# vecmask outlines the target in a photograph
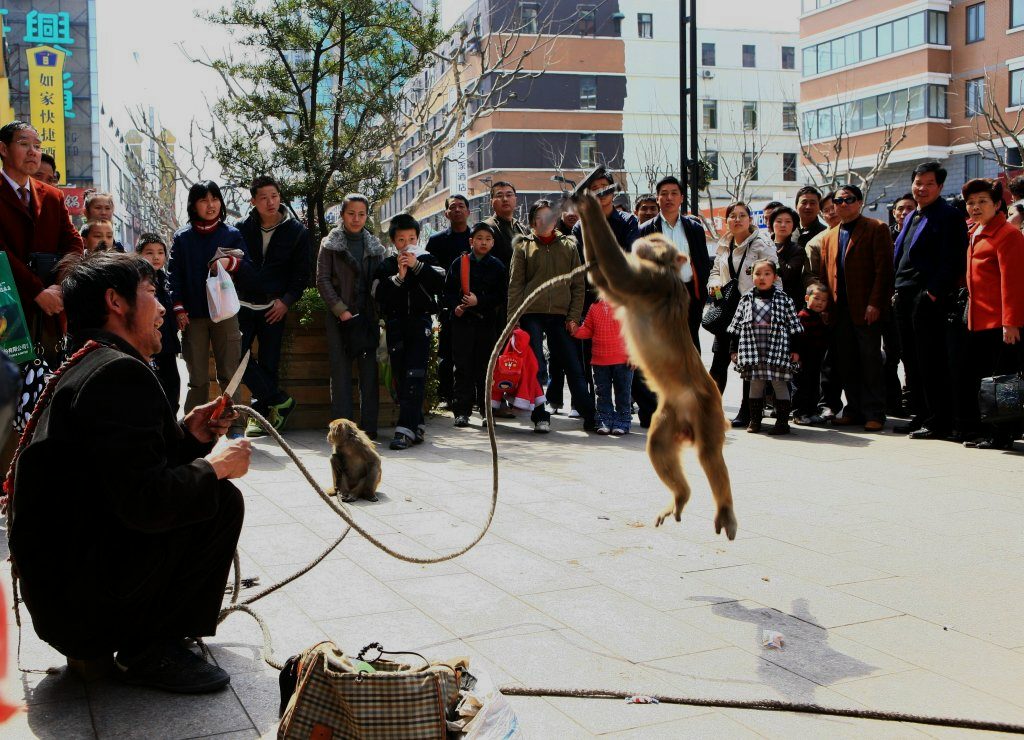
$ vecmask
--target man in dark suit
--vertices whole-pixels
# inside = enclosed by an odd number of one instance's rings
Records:
[[[953,433],[953,399],[948,341],[947,310],[965,273],[968,238],[966,222],[962,215],[940,196],[947,172],[936,162],[928,162],[915,167],[911,188],[917,207],[906,219],[894,247],[895,289],[894,309],[911,397],[912,417],[909,423],[895,428],[896,433],[908,433],[912,439],[946,439]]]
[[[517,220],[515,216],[517,201],[517,193],[515,187],[507,181],[500,181],[492,184],[491,189],[491,201],[493,212],[492,216],[483,221],[495,228],[496,234],[495,243],[491,253],[510,270],[513,251],[513,242],[518,235],[529,235],[530,231],[528,227]]]
[[[885,419],[885,395],[881,349],[881,323],[888,312],[892,290],[892,240],[886,224],[861,215],[863,195],[857,186],[847,185],[837,189],[834,201],[840,221],[839,228],[827,231],[822,240],[821,259],[822,275],[830,291],[830,315],[833,325],[832,345],[845,382],[847,404],[842,416],[833,420],[833,426],[864,425],[864,431],[882,431]]]
[[[687,286],[690,297],[688,323],[694,344],[700,352],[699,330],[702,314],[707,295],[707,282],[712,262],[708,252],[704,228],[697,218],[683,214],[681,207],[684,198],[680,182],[676,177],[668,176],[658,182],[656,191],[659,210],[658,215],[640,226],[639,233],[641,237],[656,233],[660,233],[674,243],[677,249],[689,258],[682,268],[682,277]]]
[[[4,163],[0,180],[0,249],[7,253],[26,319],[35,339],[42,340],[48,363],[56,361],[56,342],[62,332],[56,318],[63,312],[61,289],[56,283],[55,262],[64,254],[84,251],[82,238],[72,224],[61,191],[32,178],[40,166],[42,150],[38,134],[28,123],[14,121],[0,128],[0,159]]]

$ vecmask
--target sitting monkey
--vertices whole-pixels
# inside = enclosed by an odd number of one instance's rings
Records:
[[[727,425],[717,387],[704,367],[690,336],[687,320],[689,296],[679,271],[687,256],[680,254],[672,243],[658,233],[635,241],[630,255],[621,250],[596,198],[586,192],[574,196],[581,221],[585,253],[591,281],[617,310],[632,361],[636,363],[659,398],[646,441],[648,454],[656,473],[673,494],[673,502],[655,519],[658,527],[671,515],[677,522],[691,494],[683,469],[681,455],[683,444],[692,443],[707,477],[718,509],[714,522],[716,534],[724,529],[730,541],[735,538],[737,524],[733,509],[729,475],[722,453]]]
[[[382,470],[381,459],[369,437],[350,420],[342,418],[330,422],[327,440],[332,445],[333,451],[330,459],[334,486],[334,494],[341,494],[343,502],[349,503],[361,498],[371,501],[379,501],[375,493],[380,483]]]

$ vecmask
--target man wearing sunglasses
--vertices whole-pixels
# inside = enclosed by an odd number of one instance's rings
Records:
[[[880,221],[862,216],[863,194],[855,185],[839,187],[833,200],[840,223],[839,228],[828,230],[822,240],[822,275],[830,290],[830,314],[833,324],[831,352],[842,371],[847,402],[842,416],[833,420],[835,426],[863,425],[864,431],[875,432],[884,429],[885,403],[881,341],[881,322],[888,311],[893,281],[893,244],[887,225]]]

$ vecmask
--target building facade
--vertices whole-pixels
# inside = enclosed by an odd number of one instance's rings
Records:
[[[861,172],[874,167],[887,139],[899,140],[873,186],[868,207],[890,201],[908,189],[913,167],[926,160],[941,161],[949,172],[945,193],[954,194],[968,178],[983,176],[991,177],[1021,162],[1013,134],[1024,133],[1024,116],[1019,115],[1024,103],[1024,3],[1019,0],[913,0],[848,0],[826,4],[825,0],[804,0],[799,33],[804,72],[800,88],[800,112],[805,139],[825,149],[840,140],[852,166]]]
[[[597,163],[608,166],[631,197],[651,191],[660,177],[680,172],[679,14],[677,5],[646,0],[617,0],[588,4],[558,0],[525,3],[515,0],[479,0],[462,15],[462,22],[480,33],[480,44],[487,44],[488,36],[516,27],[526,34],[547,31],[551,36],[535,68],[543,74],[516,87],[514,96],[501,109],[477,121],[458,147],[451,175],[446,173],[433,195],[419,204],[414,213],[428,229],[444,227],[443,205],[446,195],[463,190],[470,198],[473,218],[489,215],[489,183],[508,180],[518,187],[522,216],[535,198],[558,196],[563,186],[554,177],[576,180]],[[749,30],[701,29],[698,90],[701,99],[700,146],[712,165],[711,204],[723,206],[738,195],[758,204],[794,195],[799,186],[796,163],[799,151],[795,122],[800,66],[796,34]],[[409,207],[426,177],[424,163],[403,155],[399,188],[381,212],[385,220]],[[450,77],[428,74],[414,85],[431,87],[450,83]]]

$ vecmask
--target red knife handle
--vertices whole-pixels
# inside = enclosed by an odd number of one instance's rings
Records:
[[[211,414],[211,421],[218,421],[224,413],[230,401],[229,396],[223,395],[218,398],[215,407]]]

